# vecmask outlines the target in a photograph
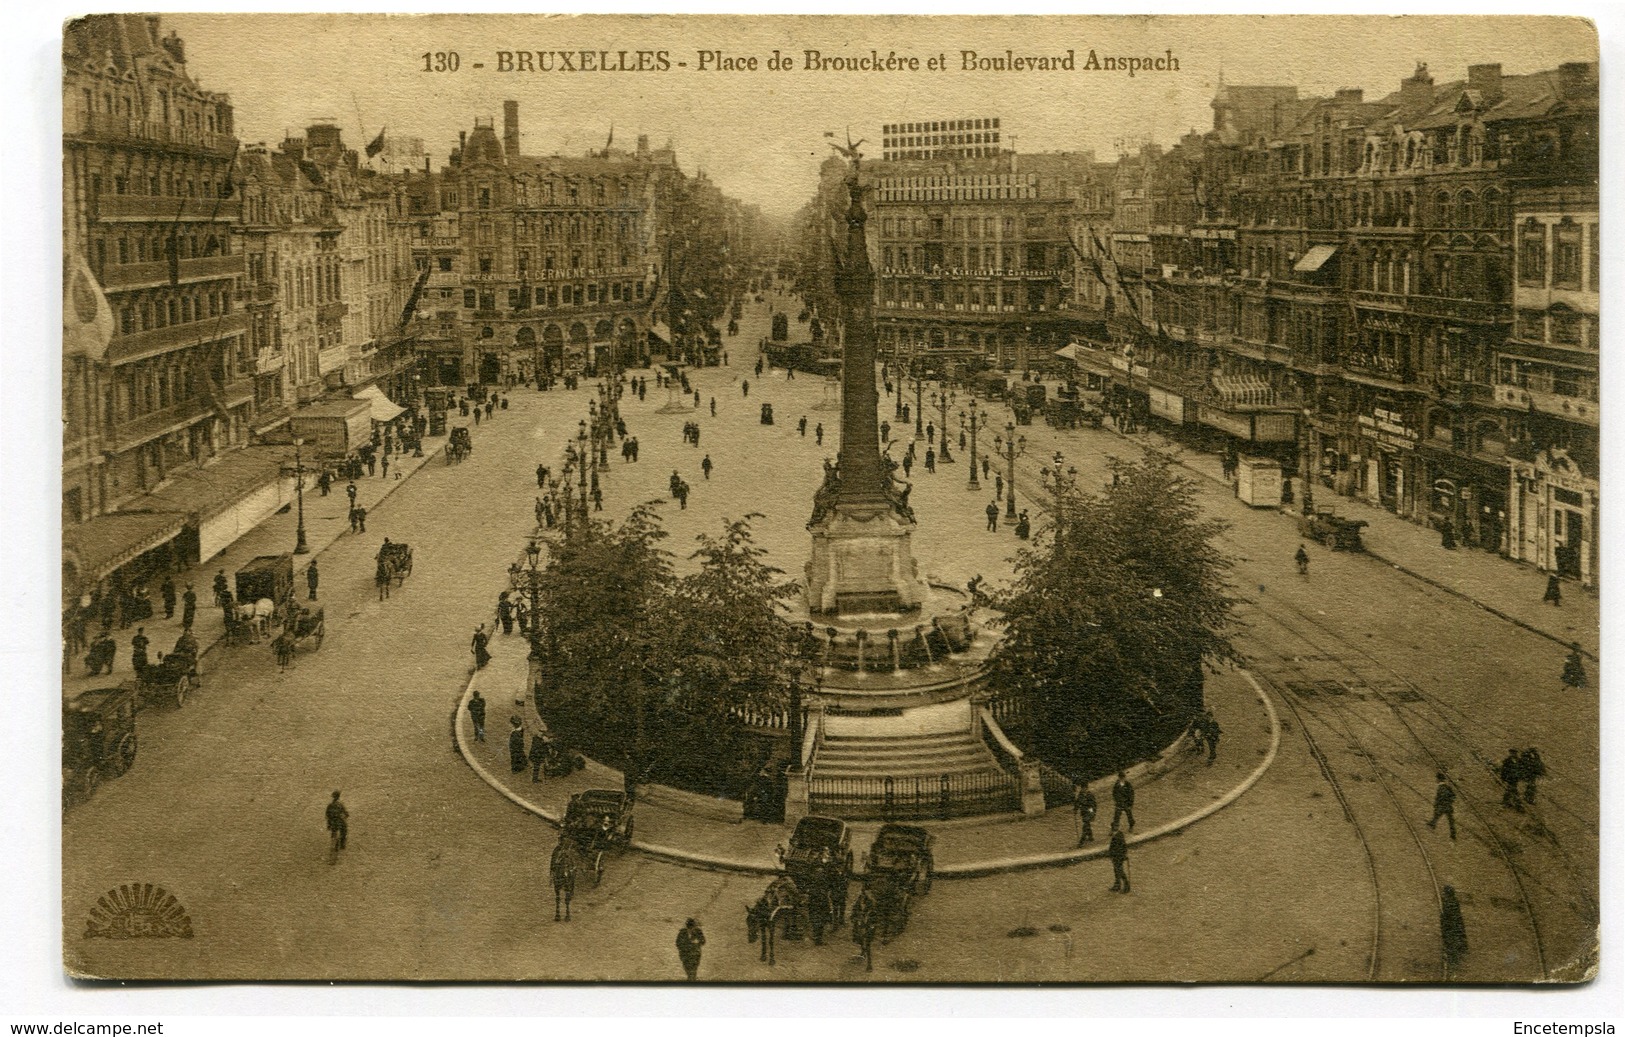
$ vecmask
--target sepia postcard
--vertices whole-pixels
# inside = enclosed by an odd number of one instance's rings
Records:
[[[1577,985],[1599,975],[1600,961],[1600,53],[1595,26],[1573,17],[469,15],[121,13],[73,16],[62,25],[61,968],[80,980],[940,984]]]

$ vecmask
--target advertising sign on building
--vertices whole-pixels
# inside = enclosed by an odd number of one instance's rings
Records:
[[[1185,423],[1185,400],[1182,396],[1152,386],[1148,391],[1150,400],[1150,410],[1153,415],[1180,423]]]

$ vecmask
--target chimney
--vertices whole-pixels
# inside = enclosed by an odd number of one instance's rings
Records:
[[[329,123],[317,123],[308,127],[306,133],[307,146],[312,153],[330,149],[335,151],[342,150],[341,139],[341,130],[337,125]]]
[[[1342,88],[1335,91],[1335,100],[1340,103],[1358,104],[1363,102],[1363,88]]]
[[[161,45],[174,61],[179,64],[186,64],[184,43],[175,30],[171,30],[167,37],[161,41]],[[152,26],[155,34],[157,27],[155,18]]]
[[[647,134],[639,134],[637,140],[637,154],[640,156],[647,156],[649,152],[649,139]]]
[[[1429,104],[1432,99],[1433,80],[1425,63],[1418,63],[1413,75],[1400,83],[1401,103],[1408,107],[1415,107]]]
[[[1468,89],[1478,91],[1486,103],[1494,103],[1502,97],[1502,66],[1498,63],[1472,65],[1468,66]]]
[[[1581,100],[1597,96],[1597,85],[1593,77],[1593,64],[1585,62],[1570,62],[1559,65],[1557,72],[1559,98],[1563,100]]]
[[[520,151],[520,142],[518,108],[518,102],[514,100],[505,100],[504,105],[504,126],[503,145],[505,157],[510,161],[518,159]]]
[[[302,138],[290,136],[285,137],[281,147],[283,153],[296,161],[304,160],[306,141]]]
[[[459,130],[459,152],[466,150],[467,134],[467,130]]]
[[[424,161],[424,168],[425,176],[428,177],[433,174],[431,165],[432,161],[431,157],[426,155]]]

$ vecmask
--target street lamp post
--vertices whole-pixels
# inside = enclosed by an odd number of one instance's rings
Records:
[[[1055,496],[1055,520],[1058,526],[1063,519],[1065,499],[1076,484],[1077,478],[1077,468],[1069,465],[1063,473],[1064,456],[1060,451],[1056,451],[1052,459],[1052,470],[1051,474],[1052,486]]]
[[[580,505],[583,525],[583,529],[587,528],[588,514],[588,474],[587,470],[589,459],[594,455],[588,454],[586,421],[584,419],[579,422],[577,442],[578,446]]]
[[[920,371],[917,360],[911,364],[911,376],[913,380],[916,399],[915,407],[916,439],[924,439],[923,406],[923,382],[920,376]]]
[[[949,444],[948,410],[954,399],[955,394],[950,393],[945,386],[942,390],[933,394],[933,401],[937,404],[940,417],[939,427],[942,431],[939,454],[939,460],[944,463],[954,463]]]
[[[1311,408],[1306,406],[1302,410],[1303,446],[1301,452],[1302,457],[1301,502],[1301,510],[1304,515],[1313,515],[1313,494],[1312,485],[1318,458],[1313,457],[1313,431],[1309,423],[1313,413]]]
[[[1024,454],[1026,445],[1024,436],[1017,437],[1014,423],[1007,423],[1005,436],[995,438],[996,450],[1006,462],[1006,518],[1013,521],[1017,518],[1015,499],[1015,460]]]
[[[303,444],[303,438],[295,437],[293,441],[295,447],[297,515],[296,544],[294,548],[294,554],[302,554],[310,552],[307,542],[303,505],[303,473],[301,448]]]
[[[961,429],[968,429],[970,448],[970,456],[968,489],[975,492],[981,488],[978,476],[977,439],[980,417],[978,413],[976,399],[972,397],[969,404],[969,413],[968,422],[965,411],[960,412]]]
[[[532,537],[526,547],[528,562],[527,572],[530,622],[529,624],[531,687],[534,692],[537,682],[536,666],[542,657],[542,650],[540,632],[540,570],[538,564],[540,552],[540,544],[536,538]]]

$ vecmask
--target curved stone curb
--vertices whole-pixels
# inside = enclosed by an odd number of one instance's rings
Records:
[[[1250,683],[1270,722],[1270,744],[1264,759],[1240,784],[1212,803],[1191,814],[1128,840],[1133,846],[1176,833],[1230,805],[1251,788],[1273,764],[1280,745],[1281,728],[1278,715],[1266,692],[1248,670],[1236,670]],[[1067,866],[1106,855],[1106,846],[1096,848],[1005,858],[941,867],[933,872],[939,878],[975,878],[1003,873]],[[683,866],[707,870],[766,876],[779,874],[777,867],[710,855],[634,839],[629,848],[658,859]],[[511,791],[474,757],[465,739],[460,719],[479,673],[475,670],[468,678],[452,717],[456,748],[464,760],[481,779],[515,805],[559,828],[563,819]]]

